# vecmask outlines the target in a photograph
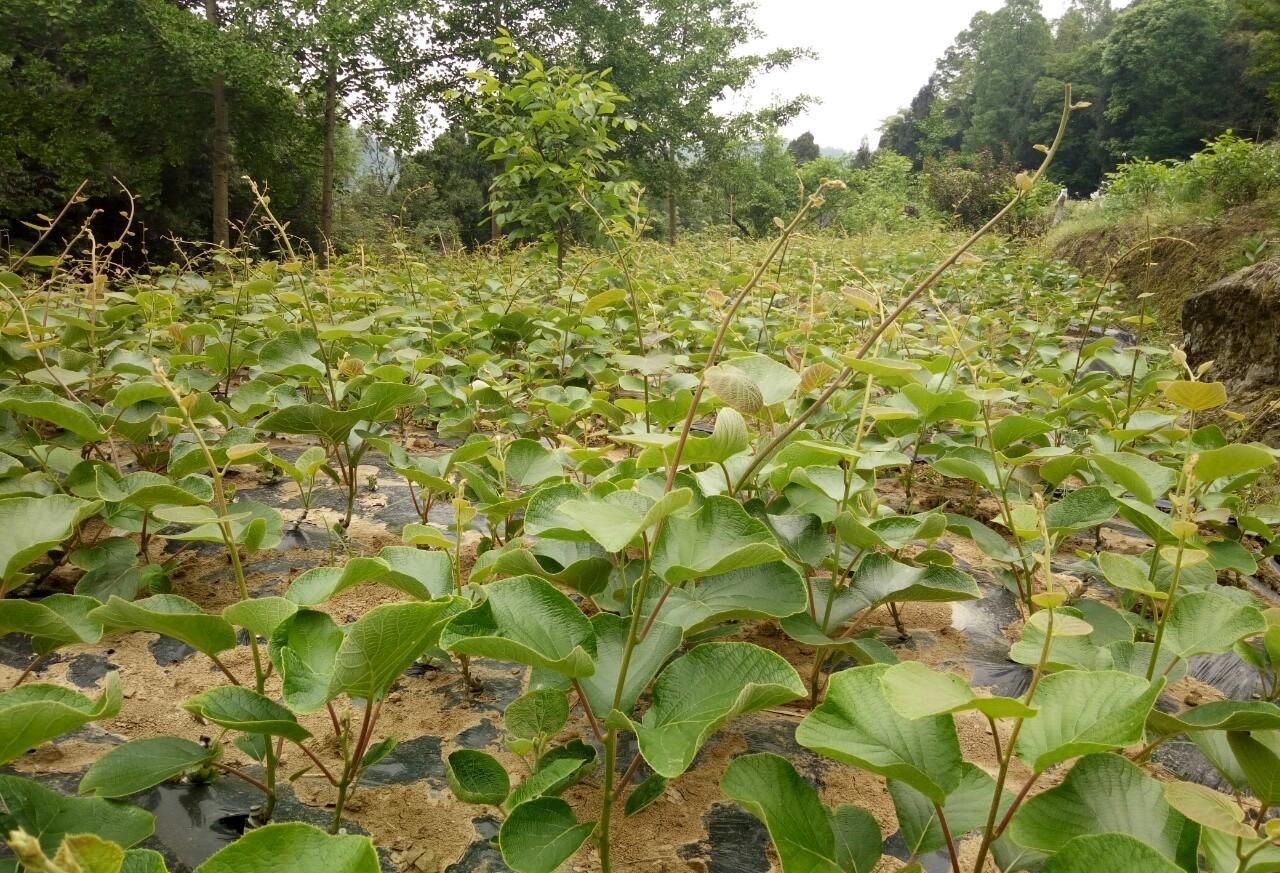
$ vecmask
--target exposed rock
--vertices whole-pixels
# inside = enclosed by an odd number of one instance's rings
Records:
[[[1182,317],[1185,350],[1192,367],[1211,360],[1215,363],[1209,373],[1210,377],[1226,383],[1233,392],[1254,392],[1280,388],[1280,258],[1272,258],[1233,273],[1185,301]]]

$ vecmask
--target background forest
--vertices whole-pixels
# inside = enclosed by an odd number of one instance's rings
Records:
[[[765,234],[773,218],[801,204],[797,170],[810,191],[823,176],[849,183],[818,220],[853,232],[897,224],[920,215],[965,223],[987,215],[1017,169],[1035,163],[1031,143],[1051,140],[1066,81],[1092,106],[1079,113],[1053,169],[1050,200],[1060,184],[1085,197],[1126,159],[1184,159],[1227,129],[1248,140],[1274,136],[1280,111],[1280,4],[1274,0],[1140,0],[1117,12],[1107,0],[1075,0],[1060,20],[1046,20],[1037,0],[1010,0],[998,11],[978,14],[944,54],[909,106],[885,122],[879,144],[848,153],[805,134],[787,144],[775,132],[807,104],[801,94],[748,114],[726,113],[723,98],[748,87],[756,75],[806,58],[803,46],[748,53],[761,38],[746,0],[505,0],[454,4],[422,0],[11,0],[0,7],[0,232],[15,241],[35,237],[24,221],[57,212],[86,179],[81,213],[98,208],[108,226],[133,195],[140,227],[134,259],[171,257],[176,239],[232,242],[254,209],[245,176],[268,186],[275,212],[315,246],[344,250],[401,235],[431,246],[474,245],[501,233],[487,218],[486,196],[497,166],[476,150],[475,70],[512,75],[496,58],[494,36],[505,28],[515,45],[553,65],[605,70],[636,124],[617,135],[620,176],[639,181],[650,207],[649,232],[664,237],[720,224],[747,236]],[[849,82],[851,98],[874,82]]]

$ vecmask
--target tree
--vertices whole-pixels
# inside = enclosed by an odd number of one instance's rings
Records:
[[[0,73],[0,224],[23,234],[22,221],[39,212],[56,213],[83,180],[90,198],[68,221],[97,208],[103,233],[129,203],[113,178],[129,187],[137,212],[140,243],[163,248],[165,238],[210,239],[217,234],[210,220],[214,198],[210,130],[214,114],[210,81],[216,70],[225,74],[227,128],[236,131],[237,154],[228,156],[228,175],[236,179],[242,172],[271,181],[279,214],[303,228],[314,213],[311,150],[319,148],[298,96],[280,83],[276,66],[237,30],[214,31],[206,20],[202,2],[185,9],[167,0],[18,0],[0,5],[0,55],[11,60]],[[235,210],[237,191],[229,192],[229,212]],[[124,256],[141,258],[135,249]]]
[[[797,166],[810,162],[821,156],[821,150],[815,141],[812,132],[806,131],[787,145],[788,152],[794,160]]]
[[[479,85],[473,108],[479,130],[476,148],[498,164],[489,202],[498,224],[515,239],[535,238],[556,256],[558,269],[562,269],[575,214],[588,211],[606,218],[624,212],[635,194],[635,183],[618,180],[622,164],[610,156],[620,148],[611,133],[616,129],[638,130],[636,121],[618,113],[618,105],[628,100],[608,82],[607,71],[583,73],[565,66],[547,67],[532,53],[518,51],[505,34],[497,39],[499,63],[510,64],[516,74],[501,78],[486,69],[471,74]]]
[[[865,170],[871,166],[873,161],[874,155],[870,147],[869,138],[865,135],[861,140],[858,148],[851,159],[851,166],[855,169]]]
[[[293,76],[298,87],[321,98],[323,141],[320,218],[321,258],[332,232],[339,121],[357,120],[390,144],[406,150],[417,144],[421,134],[420,114],[428,97],[438,89],[433,63],[437,56],[432,39],[431,0],[246,0],[245,24],[263,35],[277,51],[294,59]]]
[[[1247,61],[1246,73],[1252,87],[1264,93],[1270,104],[1269,123],[1249,125],[1260,132],[1274,133],[1277,129],[1277,121],[1280,117],[1280,3],[1275,0],[1234,0],[1233,8],[1232,35]]]
[[[1155,160],[1185,156],[1195,151],[1203,139],[1214,135],[1229,125],[1234,83],[1222,73],[1230,68],[1224,39],[1227,23],[1226,5],[1220,0],[1146,0],[1122,11],[1105,41],[1101,60],[1106,96],[1104,143],[1112,158],[1143,157]]]
[[[1051,30],[1040,10],[1039,0],[1007,0],[1006,5],[989,17],[974,61],[972,121],[964,136],[965,149],[974,152],[985,149],[1007,153],[1029,164],[1033,161],[1028,132],[1035,83],[1045,69],[1052,43]]]
[[[748,127],[755,137],[791,118],[805,103],[794,99],[757,116],[722,116],[716,111],[723,96],[746,88],[757,75],[767,70],[786,67],[805,53],[797,49],[779,49],[762,54],[743,49],[764,36],[752,19],[752,5],[746,0],[642,0],[633,4],[610,3],[605,0],[570,0],[561,18],[563,31],[575,35],[564,48],[565,58],[583,68],[612,69],[611,81],[631,98],[631,112],[647,124],[625,142],[622,154],[647,191],[664,198],[668,240],[674,242],[677,234],[679,198],[694,172],[720,145],[743,139]]]

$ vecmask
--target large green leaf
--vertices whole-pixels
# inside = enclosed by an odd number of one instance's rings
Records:
[[[1201,849],[1208,863],[1208,870],[1212,873],[1280,873],[1280,847],[1269,845],[1263,840],[1256,838],[1239,841],[1236,837],[1209,827],[1202,828]],[[1252,855],[1247,865],[1241,867],[1237,851]]]
[[[508,704],[503,713],[503,722],[508,732],[517,738],[531,740],[554,736],[566,725],[569,714],[569,705],[567,695],[561,690],[548,688],[532,690]]]
[[[656,502],[636,491],[613,492],[603,498],[586,497],[564,501],[558,505],[559,513],[577,522],[583,531],[608,552],[619,553],[636,540],[639,536],[672,513],[689,503],[693,493],[688,487],[670,491]]]
[[[386,546],[374,557],[357,557],[350,560],[342,567],[319,567],[304,572],[292,582],[285,595],[288,600],[307,606],[320,604],[341,592],[364,582],[382,584],[420,600],[428,600],[448,594],[453,589],[453,571],[449,556],[445,552],[423,550],[407,546]]]
[[[207,504],[213,499],[214,493],[211,480],[205,476],[193,474],[174,481],[170,477],[147,471],[139,471],[117,478],[108,474],[109,468],[99,467],[95,470],[97,494],[107,503],[120,503],[147,511],[162,505],[185,506],[195,506]]]
[[[0,392],[0,409],[12,411],[28,417],[50,422],[86,441],[93,442],[103,439],[105,434],[98,422],[98,414],[88,405],[62,397],[45,387],[29,385],[15,385]]]
[[[1181,869],[1156,850],[1130,836],[1119,834],[1102,834],[1077,837],[1069,843],[1044,866],[1042,873],[1140,873],[1185,873]]]
[[[573,678],[581,678],[593,674],[596,642],[592,625],[571,600],[544,580],[534,576],[522,576],[491,583],[484,588],[484,602],[455,616],[445,628],[440,640],[441,647],[462,654],[473,654],[542,667]]]
[[[259,351],[259,364],[266,372],[301,378],[313,377],[322,377],[325,372],[325,363],[314,355],[320,348],[320,344],[314,337],[306,336],[296,330],[282,332],[265,343]]]
[[[595,829],[595,822],[579,824],[570,805],[560,798],[542,797],[521,804],[514,809],[503,822],[498,838],[504,861],[517,873],[553,873],[575,853]]]
[[[223,618],[235,626],[244,627],[256,635],[269,638],[279,624],[297,612],[299,608],[295,603],[282,597],[269,596],[240,601],[232,604],[223,610]]]
[[[0,501],[0,529],[6,532],[0,539],[0,591],[7,587],[4,583],[11,580],[28,564],[58,546],[72,535],[80,522],[97,512],[102,506],[101,501],[88,501],[60,494],[43,497],[16,497]]]
[[[379,873],[380,867],[376,851],[369,837],[349,835],[330,835],[313,826],[298,822],[270,824],[247,832],[237,840],[216,853],[195,869],[194,873],[316,873]]]
[[[864,602],[865,609],[891,602],[946,602],[976,599],[981,595],[976,583],[971,576],[953,568],[936,565],[916,567],[895,561],[887,555],[877,553],[866,556],[854,576],[852,589]]]
[[[1070,492],[1060,500],[1049,505],[1045,511],[1045,523],[1051,535],[1063,534],[1082,530],[1100,525],[1111,519],[1117,512],[1119,505],[1106,488],[1099,486],[1086,486]]]
[[[877,664],[845,670],[832,675],[824,701],[799,724],[796,733],[796,742],[821,754],[906,783],[940,805],[959,784],[962,759],[954,722],[948,714],[910,720],[899,714],[884,694],[882,679],[889,666]]]
[[[237,645],[234,628],[223,617],[206,614],[196,603],[177,595],[161,594],[130,603],[114,596],[106,604],[90,612],[90,618],[102,623],[105,633],[109,635],[134,631],[153,632],[179,640],[208,655],[214,655]]]
[[[1257,838],[1256,832],[1245,823],[1243,809],[1237,800],[1205,786],[1187,782],[1174,782],[1163,785],[1164,796],[1167,803],[1187,818],[1207,829],[1211,829],[1252,842]]]
[[[1110,833],[1127,834],[1156,849],[1167,858],[1194,873],[1199,828],[1166,802],[1162,785],[1126,759],[1113,754],[1095,754],[1084,757],[1073,766],[1062,783],[1029,799],[1019,808],[1010,825],[1012,837],[1018,844],[1048,853],[1060,852],[1074,837]]]
[[[693,634],[725,622],[748,619],[780,618],[802,612],[807,606],[807,597],[803,579],[788,563],[774,561],[703,578],[696,583],[673,588],[663,604],[658,617],[663,621],[681,628],[687,634]],[[656,598],[662,595],[655,590],[649,609],[656,605]]]
[[[604,714],[614,708],[615,691],[620,677],[624,649],[630,619],[607,613],[600,613],[590,618],[596,641],[595,673],[581,680],[581,685],[594,712]],[[633,649],[626,682],[617,708],[625,714],[630,714],[642,692],[679,646],[682,638],[680,628],[656,620],[648,633]]]
[[[482,751],[459,749],[450,754],[446,760],[446,778],[453,795],[463,802],[499,806],[505,801],[510,791],[509,777],[504,766],[492,756]]]
[[[1203,482],[1208,483],[1221,478],[1232,477],[1276,464],[1276,458],[1273,452],[1261,444],[1238,443],[1200,452],[1194,469],[1195,477]]]
[[[120,710],[122,696],[117,672],[106,675],[103,693],[95,701],[62,686],[40,683],[26,684],[0,693],[0,765],[9,762],[42,743],[96,720],[114,717]]]
[[[639,722],[631,722],[636,733],[641,754],[654,771],[668,778],[678,776],[688,768],[698,750],[710,735],[732,717],[787,702],[804,696],[804,686],[793,668],[779,655],[748,643],[736,642],[717,642],[697,646],[665,668],[654,681],[651,705]]]
[[[459,613],[463,601],[455,598],[434,601],[385,604],[367,612],[349,628],[338,650],[333,671],[330,697],[343,693],[368,700],[381,699],[403,672],[427,650],[437,645],[446,621]]]
[[[160,736],[133,740],[112,749],[96,760],[80,781],[78,790],[80,794],[92,794],[100,797],[115,798],[129,796],[181,775],[207,766],[216,756],[216,747],[208,746],[175,736]]]
[[[653,568],[669,584],[676,584],[691,579],[713,575],[772,561],[781,560],[784,556],[765,524],[747,514],[738,501],[727,497],[715,496],[707,499],[700,509],[688,516],[673,516],[668,518],[654,547],[652,562]]]
[[[1230,732],[1226,734],[1228,745],[1238,766],[1245,776],[1251,793],[1266,808],[1280,803],[1280,755],[1271,747],[1245,732]]]
[[[1018,700],[1006,697],[984,697],[976,695],[965,680],[956,674],[936,672],[920,662],[908,661],[890,667],[883,675],[881,681],[885,696],[897,711],[906,718],[915,719],[970,710],[976,710],[992,718],[1020,717],[1024,718],[1034,716],[1037,711]]]
[[[1229,651],[1239,640],[1265,632],[1268,627],[1260,609],[1252,605],[1236,603],[1214,592],[1190,592],[1178,597],[1168,617],[1163,645],[1170,651],[1185,659],[1195,655]]]
[[[901,836],[911,856],[916,857],[942,849],[947,843],[934,802],[906,783],[891,778],[887,784],[897,815]],[[952,838],[957,841],[967,834],[985,825],[995,788],[994,779],[980,768],[964,761],[958,785],[948,795],[942,809]],[[1002,815],[1012,803],[1013,796],[1004,791],[999,811]]]
[[[101,638],[103,631],[101,624],[89,617],[91,611],[99,606],[99,602],[89,597],[64,594],[53,594],[39,601],[11,599],[0,600],[0,636],[11,633],[31,634],[33,651],[38,655],[46,654],[60,646],[75,643],[92,643]]]
[[[787,760],[774,754],[760,753],[740,756],[728,764],[720,784],[725,794],[746,808],[765,824],[781,861],[783,873],[869,873],[879,862],[882,850],[882,836],[874,819],[864,810],[849,806],[842,819],[842,839],[838,840],[831,811],[822,804],[815,789],[801,777]],[[846,856],[841,850],[846,847],[850,850]]]
[[[198,718],[242,733],[281,736],[299,743],[310,737],[310,732],[298,723],[296,716],[288,709],[251,689],[238,686],[220,686],[208,690],[187,700],[182,707]]]
[[[336,410],[326,405],[315,403],[306,403],[283,408],[266,416],[256,424],[260,432],[278,432],[319,437],[332,444],[343,444],[360,422],[370,420],[376,409],[372,404],[345,410]]]
[[[345,638],[344,633],[326,613],[302,608],[279,623],[270,634],[268,649],[270,660],[281,679],[281,690],[284,701],[294,712],[307,713],[315,711],[332,699],[333,674],[339,650]]]
[[[1115,452],[1092,455],[1091,460],[1106,476],[1126,489],[1141,501],[1152,503],[1158,498],[1163,497],[1177,481],[1178,476],[1176,471],[1140,455],[1129,452]]]
[[[1280,707],[1273,703],[1265,701],[1222,700],[1209,702],[1195,706],[1175,715],[1153,709],[1148,718],[1148,728],[1158,735],[1172,735],[1205,731],[1235,731],[1280,730]]]
[[[64,796],[31,780],[9,775],[0,775],[0,834],[21,828],[39,839],[42,849],[48,854],[53,854],[66,836],[74,834],[93,834],[127,848],[149,837],[154,829],[154,817],[146,811],[120,802],[98,798]]]
[[[1040,710],[1037,716],[1024,722],[1015,750],[1018,756],[1037,772],[1074,757],[1121,748],[1141,740],[1147,715],[1164,684],[1163,679],[1150,684],[1138,676],[1113,670],[1099,671],[1068,670],[1045,677],[1039,685],[1032,703]]]

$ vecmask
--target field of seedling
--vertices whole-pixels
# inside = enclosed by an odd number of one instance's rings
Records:
[[[805,220],[821,192],[770,241],[695,238],[673,248],[619,234],[607,250],[575,250],[558,266],[533,252],[339,259],[321,269],[280,240],[278,255],[229,250],[201,267],[122,271],[96,242],[87,257],[32,255],[0,276],[0,823],[10,846],[0,870],[236,873],[566,871],[1196,873],[1280,871],[1272,809],[1280,800],[1280,627],[1275,450],[1239,440],[1225,389],[1173,345],[1145,297],[992,238],[824,236]]]

